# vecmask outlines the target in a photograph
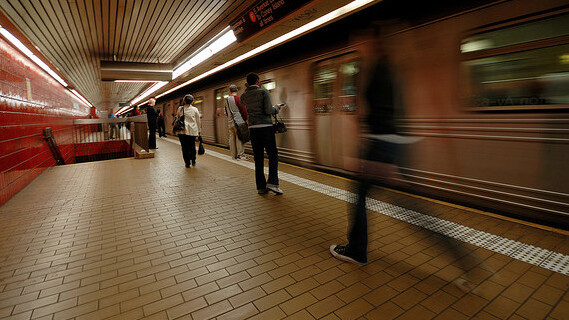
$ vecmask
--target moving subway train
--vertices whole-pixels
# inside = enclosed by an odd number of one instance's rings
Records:
[[[348,174],[356,171],[362,118],[367,107],[363,94],[377,48],[375,26],[380,25],[382,38],[396,77],[398,92],[398,126],[400,133],[423,138],[406,149],[405,162],[400,169],[413,192],[557,226],[569,227],[569,7],[565,1],[516,0],[487,2],[477,7],[446,8],[445,16],[429,16],[428,11],[410,13],[380,5],[375,6],[195,84],[159,99],[158,104],[170,122],[183,94],[190,92],[196,97],[196,105],[203,115],[202,134],[205,142],[227,147],[227,129],[224,102],[230,84],[237,84],[243,93],[246,72],[259,72],[264,87],[271,93],[273,103],[287,103],[281,115],[289,131],[276,137],[281,161]]]

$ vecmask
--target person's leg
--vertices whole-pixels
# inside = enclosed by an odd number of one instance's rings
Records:
[[[155,137],[156,131],[156,127],[152,126],[150,127],[149,128],[149,136],[148,140],[149,148],[152,149],[156,149],[156,135]]]
[[[195,144],[196,140],[196,136],[187,136],[189,137],[188,141],[189,153],[189,157],[191,160],[193,166],[197,165],[196,164],[196,146]]]
[[[264,146],[268,156],[269,162],[269,174],[267,183],[275,186],[279,186],[278,173],[278,152],[276,144],[275,135],[272,127],[263,128],[264,132],[263,138],[264,140]]]
[[[236,147],[236,156],[239,157],[244,157],[244,149],[243,142],[239,139],[237,135],[235,133],[236,137],[235,145]]]
[[[263,133],[263,128],[253,128],[250,130],[251,142],[254,156],[255,168],[255,174],[256,184],[257,190],[261,193],[266,192],[266,181],[264,173],[264,145],[262,137]]]
[[[182,153],[186,168],[187,167],[189,167],[191,163],[191,160],[189,156],[189,148],[187,140],[187,136],[183,134],[178,134],[178,138],[179,138],[182,150]]]
[[[236,146],[236,140],[238,140],[236,133],[236,130],[234,126],[228,128],[228,138],[229,142],[230,154],[234,159],[238,158],[238,154]]]
[[[361,179],[357,185],[357,200],[354,209],[352,213],[350,229],[348,233],[348,252],[352,255],[359,261],[367,261],[367,245],[368,241],[367,222],[366,198],[371,187],[371,182],[366,179]]]

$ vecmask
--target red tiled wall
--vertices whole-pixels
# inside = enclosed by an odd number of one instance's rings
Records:
[[[66,164],[74,162],[75,152],[73,142],[73,118],[89,118],[89,108],[80,102],[67,90],[2,38],[0,38],[0,206],[7,201],[48,167],[55,165],[55,161],[43,136],[43,129],[50,127]]]

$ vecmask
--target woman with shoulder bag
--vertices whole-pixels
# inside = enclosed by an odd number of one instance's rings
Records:
[[[183,98],[184,105],[179,107],[176,115],[177,119],[184,118],[183,122],[184,124],[181,130],[176,131],[181,145],[183,157],[186,168],[190,168],[191,165],[196,166],[196,149],[195,142],[197,137],[200,136],[201,126],[201,121],[199,111],[193,104],[194,98],[190,93]]]

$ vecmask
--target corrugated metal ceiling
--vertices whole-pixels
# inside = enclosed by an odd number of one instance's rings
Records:
[[[115,108],[121,103],[130,101],[151,85],[146,83],[126,83],[106,82],[100,81],[100,60],[126,62],[163,63],[178,65],[193,52],[229,25],[231,21],[260,0],[59,0],[0,0],[0,10],[15,26],[67,80],[73,86],[100,110]],[[312,0],[281,21],[241,43],[235,45],[162,88],[163,92],[202,72],[206,71],[254,48],[351,2],[353,0]],[[374,0],[369,5],[382,1]]]
[[[120,102],[127,102],[148,85],[143,83],[117,83],[100,81],[99,68],[99,60],[157,63],[175,63],[195,47],[227,26],[231,18],[254,1],[248,0],[196,0],[190,1],[168,0],[87,0],[83,1],[39,0],[1,0],[0,9],[36,47],[67,79],[80,92],[91,102],[100,109],[114,107]]]

